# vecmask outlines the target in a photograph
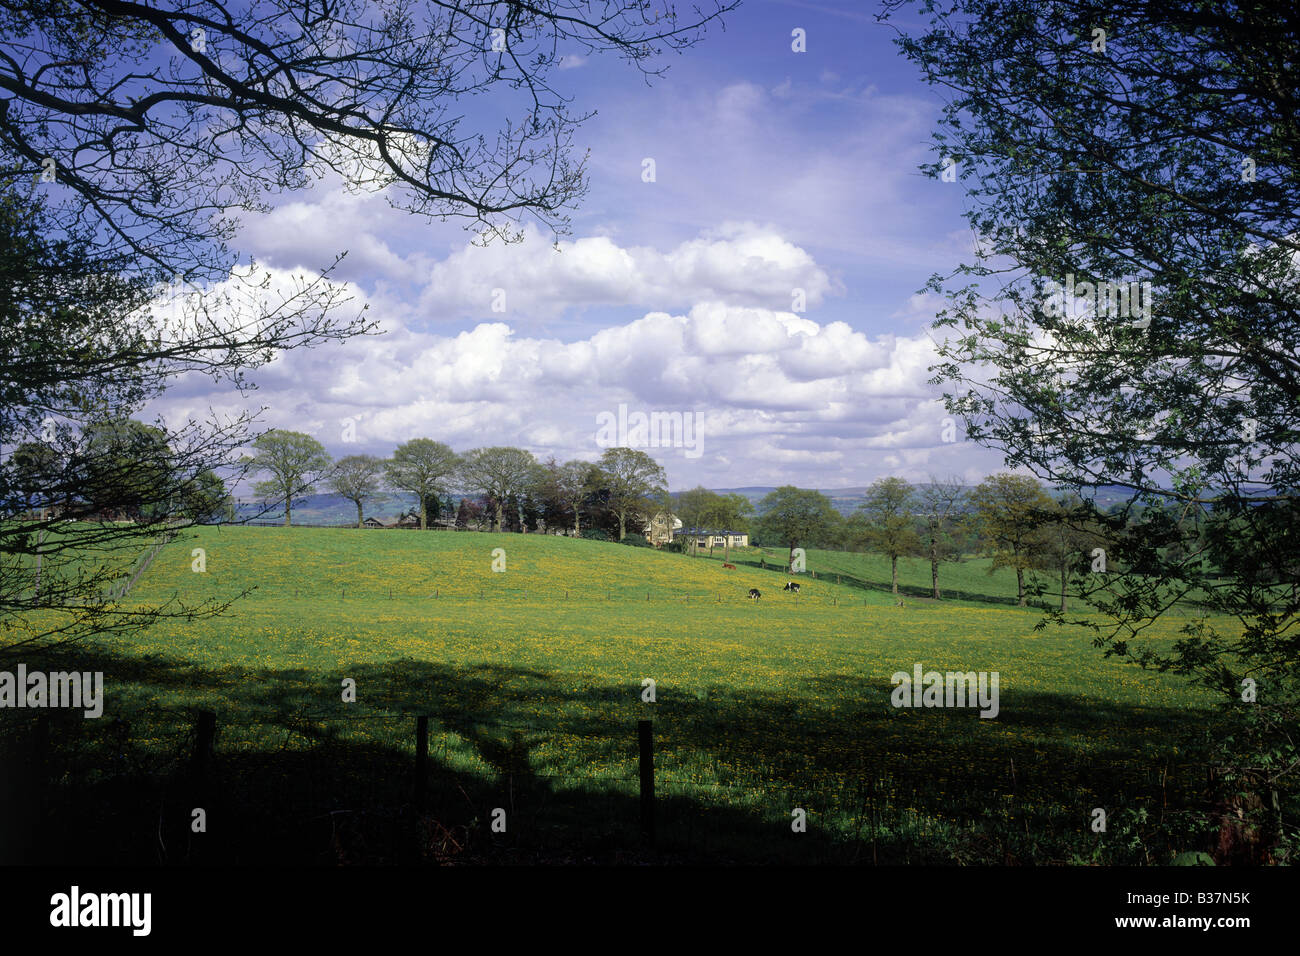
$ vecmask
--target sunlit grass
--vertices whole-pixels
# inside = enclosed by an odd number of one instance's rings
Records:
[[[580,790],[636,795],[636,720],[654,719],[659,793],[787,831],[792,807],[804,807],[819,829],[861,860],[864,828],[892,842],[887,859],[1066,861],[1098,844],[1086,827],[1092,806],[1111,806],[1116,816],[1178,798],[1178,789],[1200,778],[1196,763],[1208,701],[1173,676],[1144,672],[1100,656],[1083,629],[1034,631],[1039,614],[994,601],[1007,582],[973,570],[952,581],[990,589],[950,602],[895,601],[873,586],[871,558],[813,551],[798,597],[780,590],[784,575],[757,567],[759,551],[735,553],[736,571],[711,560],[605,543],[527,535],[334,529],[210,528],[188,532],[165,549],[130,595],[141,602],[230,596],[254,588],[226,617],[189,624],[169,620],[111,648],[107,715],[131,719],[138,745],[165,755],[183,741],[193,707],[218,711],[223,753],[290,752],[322,742],[413,754],[412,721],[372,719],[394,714],[432,716],[431,754],[445,769],[478,781],[487,791],[541,780],[557,794]],[[973,710],[902,710],[890,706],[891,674],[920,663],[927,669],[999,672],[1000,715],[985,721]],[[668,813],[686,843],[698,839],[695,820]],[[1174,640],[1173,624],[1154,628],[1148,641]],[[357,703],[340,699],[346,678],[356,680]],[[193,572],[194,548],[204,548],[207,571]],[[505,549],[506,572],[491,570],[496,548]],[[642,702],[645,678],[655,680],[655,703]],[[763,590],[760,602],[746,599],[750,586]],[[1115,859],[1132,852],[1115,840]]]

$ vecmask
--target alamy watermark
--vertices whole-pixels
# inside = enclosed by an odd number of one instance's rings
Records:
[[[100,893],[84,892],[76,885],[72,885],[69,892],[52,894],[51,902],[50,926],[62,928],[95,927],[117,927],[130,928],[134,936],[148,936],[151,931],[151,893],[145,892]]]
[[[917,662],[911,675],[905,672],[895,672],[890,679],[895,688],[891,694],[891,701],[894,707],[913,707],[980,708],[980,718],[996,718],[999,711],[999,672],[955,672],[923,671],[922,665]]]
[[[596,444],[602,448],[626,447],[631,448],[682,448],[687,459],[699,458],[702,453],[702,435],[703,413],[674,411],[629,412],[626,403],[620,403],[617,414],[605,410],[596,415]]]
[[[60,708],[83,709],[85,718],[100,718],[103,713],[103,672],[58,672],[28,671],[25,665],[20,663],[14,672],[0,670],[0,708]]]
[[[1130,319],[1135,327],[1146,328],[1150,323],[1152,316],[1152,282],[1076,282],[1072,272],[1063,283],[1051,279],[1045,280],[1043,309],[1048,315],[1056,317],[1066,315],[1072,318],[1094,315],[1104,317]]]

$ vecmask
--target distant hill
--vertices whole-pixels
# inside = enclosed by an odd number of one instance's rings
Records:
[[[864,485],[837,489],[816,489],[822,494],[829,498],[834,508],[842,515],[853,514],[864,500],[868,487]],[[1128,501],[1132,494],[1129,490],[1119,486],[1108,485],[1097,487],[1092,496],[1100,509],[1104,511],[1113,506]],[[769,493],[776,490],[775,486],[745,486],[745,487],[709,489],[719,494],[742,494],[757,508],[758,503]],[[975,486],[965,486],[968,492]],[[927,483],[917,483],[919,487]]]
[[[336,494],[308,495],[293,507],[294,524],[313,525],[350,525],[356,522],[355,504]],[[366,504],[365,515],[389,522],[417,506],[415,495],[401,492],[393,492]],[[835,489],[817,489],[831,500],[833,507],[842,515],[852,514],[864,500],[867,485]],[[262,503],[242,498],[236,507],[240,520],[279,522],[283,520],[283,511],[278,508],[267,509]],[[1117,486],[1104,486],[1097,489],[1094,497],[1102,511],[1129,500],[1130,492]],[[756,507],[766,495],[775,490],[775,486],[746,486],[742,487],[709,489],[719,494],[742,494]]]
[[[354,525],[356,521],[356,507],[351,501],[336,494],[317,494],[307,496],[293,504],[292,523],[306,525]],[[366,517],[375,517],[388,522],[417,507],[415,495],[401,492],[387,493],[383,498],[367,502],[364,513]],[[251,499],[240,499],[237,503],[236,513],[240,520],[283,522],[283,508],[276,506],[267,506]]]

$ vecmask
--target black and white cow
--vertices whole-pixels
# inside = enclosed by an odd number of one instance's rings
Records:
[[[761,598],[761,592],[755,588],[750,588],[748,595],[749,599],[753,600],[757,600]]]
[[[783,588],[782,590],[797,593],[800,591],[800,584],[796,582],[788,582]]]

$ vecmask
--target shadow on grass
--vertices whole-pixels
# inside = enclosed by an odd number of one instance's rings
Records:
[[[1086,826],[1094,806],[1111,808],[1112,819],[1134,814],[1138,848],[1116,836],[1108,862],[1161,862],[1189,844],[1179,816],[1196,803],[1204,772],[1187,756],[1194,733],[1190,711],[1108,705],[1105,713],[1070,695],[1005,694],[997,721],[981,720],[975,710],[894,709],[888,685],[866,685],[854,674],[806,679],[798,694],[659,685],[656,705],[640,704],[640,683],[586,684],[536,670],[489,664],[460,668],[409,658],[328,674],[291,669],[201,669],[162,658],[123,658],[87,648],[41,666],[105,672],[107,707],[99,721],[66,712],[46,712],[42,747],[32,711],[5,711],[0,740],[0,812],[6,820],[0,862],[178,864],[526,862],[1049,863],[1084,858],[1102,842]],[[636,721],[654,718],[658,799],[654,845],[641,834]],[[216,743],[206,764],[195,758],[194,713],[201,707],[217,713]],[[422,793],[415,778],[415,714],[430,715],[431,742]],[[356,679],[358,704],[343,704],[338,688],[343,677]],[[807,812],[807,832],[791,830],[796,808]],[[152,701],[180,696],[194,706],[155,706]],[[206,813],[206,833],[194,833],[194,809]]]

